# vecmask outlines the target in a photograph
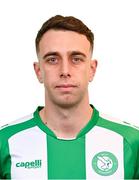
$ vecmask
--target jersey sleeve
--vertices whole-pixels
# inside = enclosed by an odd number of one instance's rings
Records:
[[[2,147],[1,149],[2,145],[1,138],[0,140],[0,179],[2,179],[3,178],[2,173]]]
[[[0,130],[0,179],[10,179],[10,165],[9,167],[10,160],[9,148],[8,141],[7,137],[6,132],[5,130]],[[7,163],[8,161],[9,163]]]
[[[139,146],[138,149],[137,158],[136,165],[135,170],[136,168],[135,172],[135,176],[134,179],[139,179]]]

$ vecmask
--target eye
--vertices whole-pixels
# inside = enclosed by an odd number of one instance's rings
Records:
[[[46,63],[47,62],[50,64],[56,64],[58,61],[57,57],[49,57],[46,59]]]
[[[77,64],[81,62],[82,61],[84,60],[80,57],[73,57],[72,60],[73,63]]]

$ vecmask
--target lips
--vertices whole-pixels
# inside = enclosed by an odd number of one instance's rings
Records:
[[[78,87],[72,84],[59,84],[61,85],[57,85],[56,88],[73,88]]]
[[[60,91],[60,92],[65,93],[68,94],[66,93],[71,93],[73,90],[77,88],[77,86],[72,84],[60,84],[56,86],[56,90]]]

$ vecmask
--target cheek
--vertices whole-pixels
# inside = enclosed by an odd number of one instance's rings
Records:
[[[88,81],[89,81],[91,73],[90,69],[91,68],[87,66],[84,70],[83,75],[87,82]]]
[[[88,69],[86,68],[81,70],[83,71],[81,72],[80,70],[79,75],[79,77],[81,84],[87,85],[89,81],[90,77],[90,74]]]
[[[44,83],[46,87],[49,87],[54,85],[55,83],[56,81],[57,83],[56,74],[56,73],[51,72],[53,71],[48,70],[46,71],[44,71],[43,74]]]
[[[49,75],[48,77],[48,73],[43,67],[41,70],[41,77],[42,79],[44,84],[46,84],[47,80],[48,82]]]

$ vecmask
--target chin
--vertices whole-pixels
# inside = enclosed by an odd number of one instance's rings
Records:
[[[62,108],[71,108],[77,106],[83,101],[84,97],[84,93],[80,93],[78,94],[66,94],[62,96],[57,96],[55,95],[51,96],[51,100],[53,103],[54,104]]]
[[[80,101],[76,99],[77,100],[71,100],[59,101],[55,102],[56,105],[62,108],[70,108],[74,107],[78,105]]]

